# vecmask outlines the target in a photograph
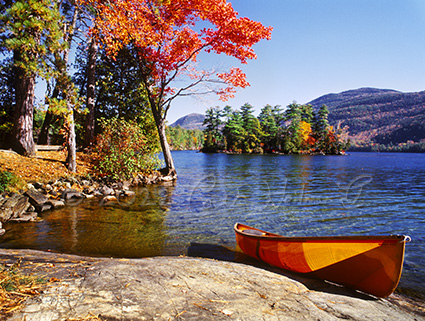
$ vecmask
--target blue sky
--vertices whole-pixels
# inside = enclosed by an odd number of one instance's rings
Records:
[[[172,104],[167,119],[170,124],[179,118],[192,112],[203,113],[210,107],[230,105],[236,110],[245,103],[253,105],[257,113],[265,104],[286,106],[292,102],[306,103],[322,95],[363,87],[393,89],[405,92],[425,91],[425,0],[235,0],[229,1],[240,15],[273,27],[272,40],[262,41],[254,47],[259,58],[241,66],[236,60],[220,55],[200,55],[200,65],[208,69],[220,65],[226,67],[237,66],[243,68],[251,87],[237,91],[235,98],[223,103],[214,94],[200,100],[193,98],[177,98]]]

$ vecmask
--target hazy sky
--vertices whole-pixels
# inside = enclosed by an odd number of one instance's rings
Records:
[[[363,87],[393,89],[405,92],[425,91],[425,0],[231,0],[233,7],[241,15],[273,27],[272,40],[268,41],[264,40],[254,47],[259,58],[241,66],[237,61],[222,55],[203,55],[199,58],[201,66],[212,67],[219,65],[226,67],[237,66],[243,68],[252,87],[239,90],[234,98],[225,103],[221,102],[216,96],[212,95],[199,100],[192,98],[178,98],[173,102],[167,118],[170,124],[180,117],[193,112],[204,113],[207,108],[218,106],[223,107],[227,104],[238,110],[245,102],[253,105],[257,113],[265,104],[286,106],[295,100],[299,103],[306,103],[322,95]]]

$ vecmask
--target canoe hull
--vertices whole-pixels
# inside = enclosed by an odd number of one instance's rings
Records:
[[[284,237],[237,223],[235,227],[236,239],[237,244],[244,253],[274,266],[295,272],[306,274],[336,283],[380,297],[385,297],[391,294],[397,286],[401,275],[403,262],[406,236],[377,236],[319,237]]]

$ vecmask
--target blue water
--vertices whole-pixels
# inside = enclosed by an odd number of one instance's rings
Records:
[[[178,175],[177,181],[138,189],[137,197],[118,204],[105,204],[96,199],[58,210],[43,213],[41,222],[5,225],[7,233],[0,238],[0,247],[11,248],[30,248],[96,256],[134,257],[187,254],[193,244],[207,244],[235,249],[234,222],[240,222],[286,236],[364,235],[399,234],[409,235],[413,240],[406,245],[405,263],[399,289],[413,290],[425,298],[425,154],[367,153],[350,153],[346,156],[251,155],[206,154],[189,151],[172,152]]]
[[[413,240],[406,245],[405,264],[400,286],[410,288],[425,294],[425,154],[367,153],[351,153],[347,156],[251,155],[206,154],[190,152],[174,152],[179,177],[169,203],[170,209],[165,223],[170,237],[166,247],[173,251],[173,243],[206,242],[234,246],[233,222],[240,222],[286,236],[364,235],[400,234],[409,235]]]

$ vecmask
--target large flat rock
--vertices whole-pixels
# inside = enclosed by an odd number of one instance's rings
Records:
[[[98,316],[103,320],[315,320],[425,320],[422,308],[416,303],[410,303],[399,297],[393,295],[388,299],[378,299],[319,281],[290,277],[276,271],[239,263],[188,257],[160,257],[140,259],[99,259],[27,250],[0,250],[1,263],[14,262],[18,257],[22,258],[21,268],[29,273],[37,273],[49,278],[53,276],[60,280],[50,284],[42,294],[27,300],[22,310],[14,314],[9,320],[64,320],[68,318],[82,318],[91,313]]]

